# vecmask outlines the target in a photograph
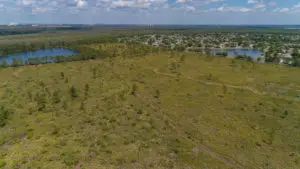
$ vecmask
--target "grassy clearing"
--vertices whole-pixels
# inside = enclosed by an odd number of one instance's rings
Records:
[[[0,128],[0,168],[92,168],[217,168],[271,168],[300,168],[300,112],[300,106],[298,98],[300,86],[299,69],[270,65],[254,64],[222,58],[209,58],[194,54],[168,53],[154,54],[136,58],[128,58],[122,51],[114,57],[98,60],[1,69],[0,94],[1,98],[0,103],[2,107],[0,115],[7,114],[4,127]],[[108,51],[119,46],[112,44],[103,46]]]

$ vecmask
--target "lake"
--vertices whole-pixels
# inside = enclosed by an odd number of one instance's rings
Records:
[[[9,56],[0,57],[0,63],[4,60],[9,64],[11,64],[13,59],[21,59],[24,61],[28,60],[30,58],[41,58],[47,56],[53,56],[51,57],[60,56],[70,56],[76,54],[76,52],[72,50],[64,48],[53,48],[49,49],[42,49],[30,52],[27,52],[14,54],[7,55]]]
[[[238,55],[246,55],[252,57],[253,60],[257,60],[258,57],[265,54],[264,53],[264,52],[258,50],[252,49],[214,49],[210,51],[215,54],[219,52],[227,52],[229,57],[232,56],[234,57]]]

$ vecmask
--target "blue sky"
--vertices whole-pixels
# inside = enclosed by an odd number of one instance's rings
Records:
[[[74,23],[93,24],[97,23],[112,24],[300,24],[300,0],[0,0],[0,24],[21,23],[40,23],[51,24]]]

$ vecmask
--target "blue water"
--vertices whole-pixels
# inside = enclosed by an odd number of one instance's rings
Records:
[[[215,54],[219,52],[227,52],[229,57],[231,56],[234,57],[238,55],[246,55],[252,57],[253,60],[257,60],[258,57],[265,54],[264,53],[264,52],[258,50],[252,49],[214,49],[210,51]]]
[[[19,53],[15,54],[11,54],[7,56],[3,57],[0,57],[0,63],[4,60],[9,64],[11,64],[13,59],[21,59],[24,61],[28,60],[28,58],[39,58],[47,56],[53,56],[51,57],[60,56],[70,56],[76,54],[76,52],[65,48],[53,48],[49,49],[41,49],[36,51],[30,52]]]

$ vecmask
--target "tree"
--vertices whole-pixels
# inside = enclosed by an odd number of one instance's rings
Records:
[[[43,93],[39,94],[41,93],[37,93],[36,99],[37,101],[38,111],[43,111],[46,107],[46,102],[47,104],[46,99],[46,95]]]
[[[9,66],[6,61],[7,60],[2,60],[1,65],[2,68],[5,68]]]
[[[134,96],[136,96],[137,89],[137,85],[135,83],[134,85],[133,83],[132,88],[131,94]]]
[[[6,125],[8,117],[10,112],[3,106],[0,106],[0,127],[4,127]]]
[[[70,94],[72,98],[77,98],[78,96],[76,88],[73,86],[71,86],[70,89]]]
[[[13,67],[17,67],[18,65],[18,61],[15,57],[14,59],[13,57],[11,66]]]
[[[85,99],[87,99],[89,90],[89,85],[87,83],[85,86]]]
[[[300,58],[294,58],[292,64],[292,66],[299,67],[300,67]]]

